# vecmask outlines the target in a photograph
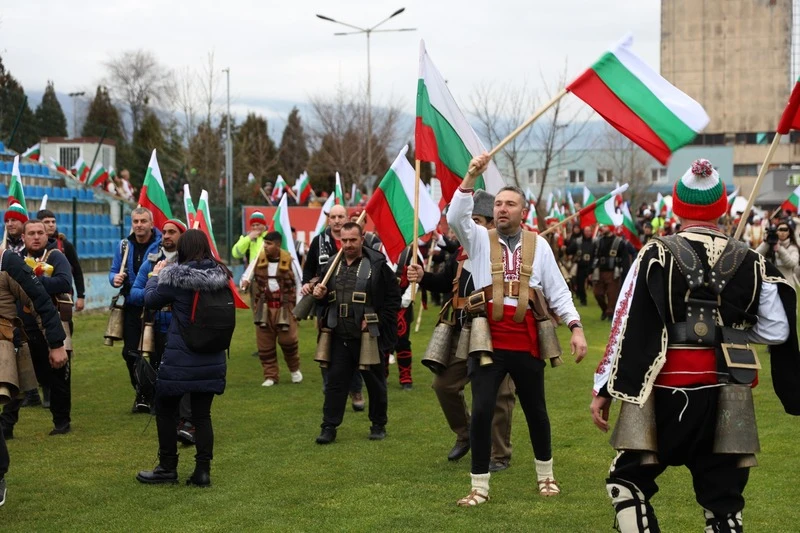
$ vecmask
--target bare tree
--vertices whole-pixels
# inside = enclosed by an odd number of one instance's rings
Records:
[[[152,52],[144,50],[124,51],[119,57],[113,58],[105,63],[108,73],[108,80],[106,84],[111,90],[112,95],[126,104],[131,117],[132,133],[138,130],[140,124],[147,106],[155,104],[168,105],[174,98],[174,87],[171,74],[165,67],[160,64]]]
[[[217,102],[219,97],[221,77],[215,65],[215,55],[213,51],[207,53],[207,59],[199,76],[200,95],[203,106],[206,113],[205,122],[210,125],[212,122],[212,118],[217,112]]]
[[[630,197],[632,206],[638,205],[646,195],[651,183],[649,172],[650,166],[653,160],[647,153],[629,139],[607,124],[605,131],[599,142],[599,150],[595,158],[598,168],[611,171],[614,179],[630,185],[627,193]]]
[[[198,80],[197,75],[190,67],[185,67],[176,75],[176,85],[174,105],[175,110],[181,115],[182,119],[181,127],[183,131],[184,142],[188,145],[196,130],[197,124],[197,116],[199,104],[198,91]]]

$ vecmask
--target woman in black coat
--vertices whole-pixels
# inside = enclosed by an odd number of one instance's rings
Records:
[[[139,482],[152,484],[177,483],[177,436],[176,431],[178,408],[182,396],[190,392],[192,417],[196,430],[196,468],[186,485],[210,486],[210,464],[213,454],[213,434],[210,415],[211,404],[215,394],[222,394],[225,388],[226,358],[224,351],[213,353],[197,353],[190,350],[182,338],[179,324],[188,324],[195,292],[216,291],[229,287],[230,271],[214,259],[205,233],[197,230],[188,230],[180,237],[177,247],[177,264],[167,266],[165,260],[156,264],[145,288],[145,306],[157,309],[172,305],[172,319],[168,330],[165,350],[158,372],[155,395],[159,451],[159,465],[152,471],[140,471],[136,477]]]

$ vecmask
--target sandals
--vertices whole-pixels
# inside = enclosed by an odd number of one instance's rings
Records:
[[[465,507],[476,506],[489,501],[489,496],[483,494],[479,492],[474,488],[467,496],[458,500],[457,505],[461,507]]]
[[[554,479],[550,478],[546,478],[543,480],[539,480],[538,483],[539,495],[546,497],[551,497],[560,494],[560,489],[557,483]]]

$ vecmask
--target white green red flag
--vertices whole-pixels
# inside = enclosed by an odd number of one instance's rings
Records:
[[[18,155],[14,157],[12,168],[11,179],[9,185],[7,205],[10,205],[15,202],[20,204],[23,209],[27,212],[27,206],[24,193],[19,166],[19,157]]]
[[[615,210],[615,197],[619,194],[624,193],[628,188],[628,184],[624,184],[609,193],[581,208],[578,213],[581,228],[598,223],[605,225],[619,226],[622,225],[622,215]]]
[[[589,187],[584,186],[583,191],[583,198],[582,207],[588,206],[589,204],[593,203],[596,199],[594,195],[592,193],[588,188]]]
[[[778,134],[787,134],[792,130],[800,130],[800,79],[799,77],[790,96],[789,102],[782,115],[776,130]]]
[[[663,78],[631,51],[633,37],[629,34],[617,44],[566,88],[591,107],[612,126],[664,165],[674,151],[692,142],[696,136],[709,122],[709,118],[702,106]]]
[[[335,179],[335,189],[334,193],[336,204],[340,205],[345,206],[345,202],[343,194],[343,189],[340,176],[338,172],[336,172]]]
[[[661,193],[657,193],[657,197],[656,201],[654,205],[655,213],[655,217],[659,217],[666,213],[667,207],[665,200]]]
[[[620,210],[623,217],[623,222],[621,227],[623,235],[637,250],[641,249],[642,245],[638,235],[638,230],[629,210],[627,203],[623,203],[620,207]]]
[[[39,161],[41,156],[40,143],[36,143],[36,144],[32,146],[23,152],[22,157],[30,159],[35,161]]]
[[[445,203],[449,203],[452,197],[468,170],[471,159],[486,150],[453,98],[444,79],[435,66],[426,51],[424,41],[420,41],[419,74],[416,104],[415,155],[418,160],[435,163],[437,178],[441,181],[442,195]],[[488,169],[476,182],[476,188],[483,189],[494,195],[505,185],[502,177],[494,162],[490,162]]]
[[[389,259],[395,264],[402,250],[414,240],[415,207],[415,183],[417,179],[414,169],[405,157],[409,146],[405,145],[376,189],[366,207],[366,211],[370,216],[385,247]],[[420,237],[436,229],[440,219],[440,210],[424,186],[418,187],[419,194],[418,229],[416,237]]]
[[[297,282],[297,289],[301,288],[302,271],[299,260],[297,256],[295,244],[291,232],[291,225],[289,217],[288,203],[286,193],[281,198],[273,217],[273,230],[281,234],[281,249],[285,250],[291,255],[293,268]]]
[[[271,194],[271,200],[276,203],[282,197],[280,196],[284,193],[284,189],[287,187],[287,183],[281,175],[278,175]]]
[[[307,172],[304,171],[298,179],[295,188],[297,195],[297,205],[303,205],[307,203],[313,191],[311,186],[310,179]]]
[[[793,190],[788,199],[781,204],[781,209],[785,211],[788,210],[797,213],[800,206],[800,185]]]
[[[62,173],[67,174],[69,173],[67,168],[63,166],[62,166],[52,157],[50,157],[51,164],[51,168],[55,169],[57,171]]]
[[[353,183],[351,187],[351,197],[350,206],[358,206],[362,200],[363,196],[361,191],[359,187],[354,183]],[[427,193],[430,193],[429,189]]]
[[[113,180],[117,175],[115,168],[113,166],[109,166],[108,173],[108,180]]]
[[[71,168],[72,174],[75,178],[82,182],[85,182],[91,170],[80,155]]]
[[[183,189],[183,200],[185,212],[185,216],[187,223],[188,227],[193,228],[196,217],[196,210],[190,193],[189,184],[184,184]]]
[[[101,163],[98,162],[95,166],[89,178],[86,183],[92,187],[101,185],[108,179],[109,175],[108,173]]]
[[[325,229],[327,225],[327,217],[331,209],[335,204],[335,194],[330,194],[326,200],[323,205],[312,237],[321,234]]]
[[[525,220],[526,225],[533,229],[537,227],[537,222],[536,201],[532,198],[528,198],[528,213]]]
[[[152,213],[154,226],[160,229],[164,223],[173,216],[158,163],[155,149],[153,149],[139,197],[139,206],[149,209]]]
[[[565,193],[567,199],[567,203],[570,215],[574,215],[577,212],[573,197],[572,196],[571,192],[567,191]]]
[[[737,196],[739,195],[740,187],[737,186],[733,193],[727,196],[728,204],[732,205]]]

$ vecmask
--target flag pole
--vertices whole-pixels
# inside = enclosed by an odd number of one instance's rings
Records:
[[[412,249],[411,266],[417,266],[417,256],[419,247],[418,243],[419,219],[419,190],[421,166],[420,160],[416,157],[415,162],[414,214],[414,217],[412,239]],[[416,296],[417,282],[411,282],[411,301],[413,302]]]
[[[569,92],[564,88],[559,91],[553,98],[537,111],[521,125],[513,131],[489,152],[489,157],[492,158],[510,142],[523,131],[539,118]]]
[[[733,238],[739,240],[743,232],[753,206],[754,202],[767,171],[770,163],[780,142],[782,134],[776,133],[772,143],[767,153],[752,190],[749,197],[748,202],[744,210]]]
[[[561,227],[572,220],[586,214],[595,209],[597,205],[604,203],[616,195],[624,193],[628,188],[629,184],[623,184],[612,191],[584,207],[577,212],[554,225],[546,229],[539,234],[541,236],[548,234]]]

